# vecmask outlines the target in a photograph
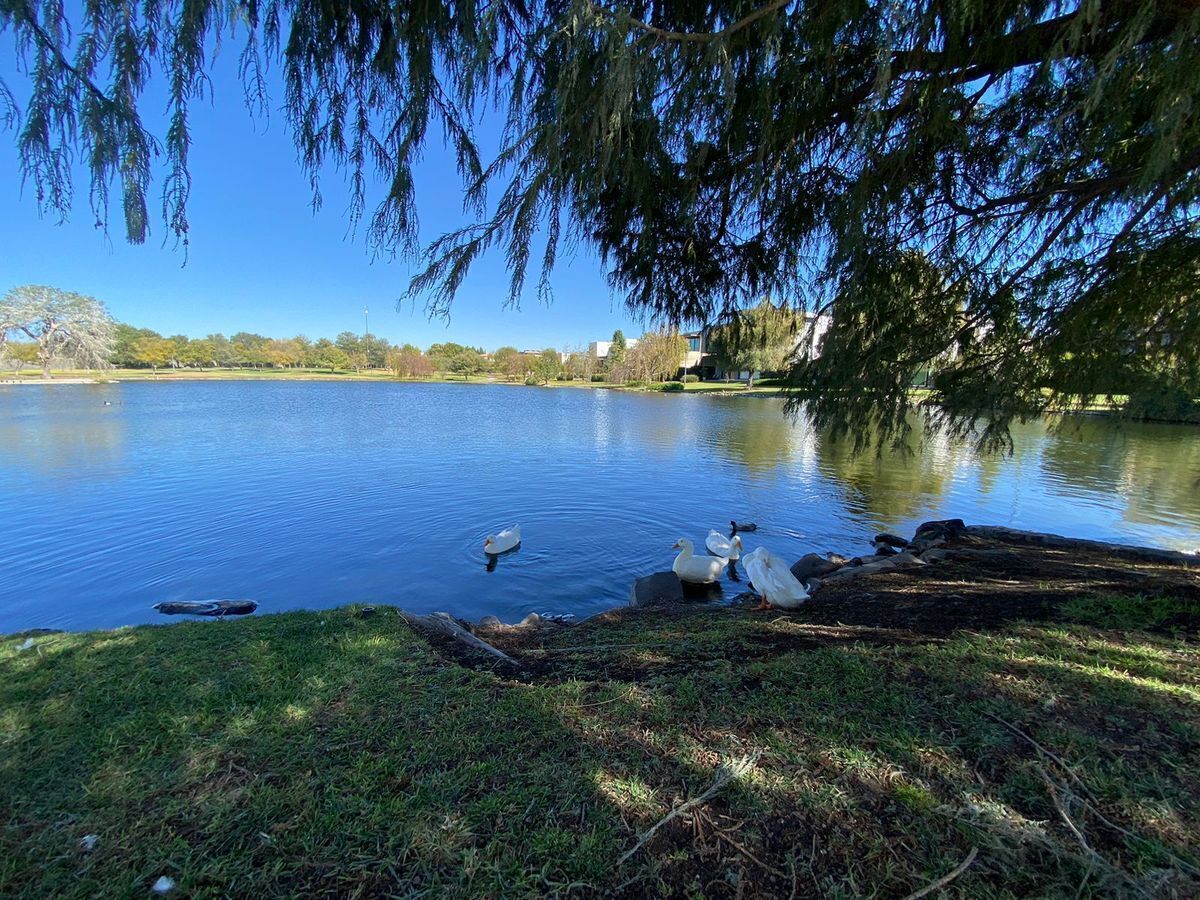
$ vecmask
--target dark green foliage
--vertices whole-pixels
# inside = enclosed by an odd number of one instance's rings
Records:
[[[804,319],[789,308],[777,306],[768,299],[749,309],[732,316],[730,322],[712,330],[708,343],[711,353],[726,371],[779,372],[788,361],[804,326]]]
[[[96,217],[106,223],[110,187],[116,184],[129,240],[148,234],[151,159],[159,146],[166,166],[162,214],[172,237],[187,243],[189,104],[208,97],[207,69],[218,41],[236,46],[251,108],[266,109],[263,66],[282,64],[285,114],[310,177],[329,161],[349,172],[351,224],[364,218],[371,248],[418,255],[424,264],[409,290],[442,315],[480,254],[500,246],[511,270],[510,302],[521,296],[537,235],[543,234],[541,293],[562,242],[585,241],[599,251],[614,289],[632,309],[671,324],[712,321],[764,298],[834,313],[833,360],[799,365],[788,380],[817,422],[857,433],[900,429],[913,374],[936,367],[930,400],[957,427],[1003,443],[1009,423],[1064,400],[1106,394],[1115,375],[1138,383],[1147,373],[1192,391],[1200,332],[1194,299],[1200,252],[1196,230],[1200,156],[1200,6],[1168,0],[1128,3],[1028,0],[945,4],[730,0],[704,4],[563,0],[510,4],[456,0],[410,5],[191,0],[89,3],[67,21],[59,0],[0,0],[0,25],[26,64],[31,95],[18,117],[12,91],[0,87],[0,118],[14,123],[23,170],[44,209],[64,215],[72,204],[71,158],[86,161]],[[431,135],[441,135],[454,153],[475,224],[418,247],[413,167]],[[498,106],[509,125],[496,158],[482,159],[472,131],[482,107]],[[165,81],[169,126],[153,136],[142,119],[143,91],[154,76]]]
[[[663,392],[683,392],[685,388],[683,383],[678,381],[669,381],[661,384],[660,390]]]
[[[612,336],[606,361],[606,366],[611,370],[620,366],[624,361],[627,351],[627,342],[622,330],[616,329]]]
[[[684,383],[696,383],[700,381],[699,376],[692,374],[687,374],[683,376],[682,381]]]

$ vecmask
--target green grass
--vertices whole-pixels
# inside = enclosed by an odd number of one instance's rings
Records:
[[[1195,615],[1195,604],[1169,596],[1149,595],[1127,596],[1101,595],[1099,596],[1073,599],[1064,604],[1064,612],[1074,620],[1104,628],[1121,629],[1144,628],[1168,628],[1185,617],[1190,621]]]
[[[536,665],[524,676],[468,668],[424,643],[387,608],[366,619],[349,609],[44,637],[22,652],[18,637],[0,643],[0,896],[137,896],[164,873],[194,896],[403,895],[545,896],[609,891],[626,884],[630,895],[901,896],[943,875],[978,847],[977,861],[946,890],[950,896],[1117,895],[1164,883],[1181,896],[1195,891],[1172,857],[1196,858],[1200,831],[1200,651],[1186,639],[1141,633],[1118,635],[1068,621],[912,643],[800,624],[790,617],[714,609],[566,629],[549,643],[573,651],[527,654]],[[666,827],[626,865],[616,862],[673,805],[704,790],[722,760],[758,753],[752,771],[699,810]],[[1095,794],[1094,807],[1130,835],[1111,829],[1070,796],[1062,800],[1103,863],[1089,857],[1059,817],[1039,768],[1065,789]],[[1073,768],[1070,775],[992,716],[1012,723]],[[87,833],[100,838],[90,855],[77,847]]]

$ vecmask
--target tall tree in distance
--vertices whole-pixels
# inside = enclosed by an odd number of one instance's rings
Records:
[[[388,356],[388,364],[397,377],[408,378],[427,377],[433,374],[434,369],[433,362],[414,345],[407,343],[390,349]]]
[[[533,363],[531,377],[541,384],[547,384],[558,377],[562,370],[562,363],[559,351],[552,348],[547,348],[538,355]]]
[[[173,358],[176,351],[174,343],[167,339],[155,336],[142,336],[136,342],[133,349],[133,357],[138,364],[151,367],[153,373],[157,375],[157,369],[168,364]]]
[[[326,162],[347,170],[350,221],[364,220],[371,250],[403,252],[421,262],[408,294],[445,316],[472,267],[488,249],[500,248],[510,269],[509,303],[518,303],[533,266],[544,297],[560,246],[586,242],[603,258],[611,287],[631,309],[666,325],[712,322],[767,297],[820,307],[849,322],[830,341],[863,344],[892,302],[885,296],[860,315],[895,253],[921,252],[963,303],[933,302],[939,346],[917,331],[896,332],[895,361],[954,351],[930,397],[951,424],[1003,441],[1009,421],[1038,413],[1069,394],[1086,399],[1108,383],[1104,367],[1066,368],[1058,362],[1090,353],[1093,322],[1122,322],[1125,347],[1142,348],[1155,336],[1183,355],[1200,341],[1200,323],[1186,310],[1160,331],[1160,310],[1200,274],[1200,85],[1200,6],[1179,0],[1098,3],[1079,0],[968,0],[958,3],[762,0],[481,3],[331,4],[163,0],[150,4],[0,3],[0,35],[13,42],[22,90],[0,89],[0,114],[15,122],[16,94],[28,97],[15,140],[21,169],[44,211],[68,214],[73,196],[90,196],[97,220],[107,224],[110,192],[117,195],[128,240],[146,240],[152,180],[163,170],[163,215],[168,233],[187,244],[189,190],[190,108],[210,83],[215,43],[236,44],[250,106],[267,110],[265,66],[278,62],[286,85],[283,112],[312,181]],[[815,403],[810,411],[819,423],[902,429],[901,366],[883,365],[847,380],[847,368],[799,367],[789,379],[797,402],[858,391],[866,404]],[[430,133],[450,143],[474,221],[423,246],[417,229],[415,168]],[[485,158],[474,135],[479,110],[490,103],[508,125],[494,159]],[[147,103],[157,116],[160,90],[166,95],[168,123],[155,135],[142,113]],[[72,153],[90,167],[90,190],[71,190]],[[1125,369],[1141,369],[1144,354],[1134,348],[1121,359]],[[538,261],[529,249],[540,232],[548,237]]]
[[[734,315],[730,322],[711,331],[708,344],[710,350],[728,371],[749,371],[748,387],[753,387],[754,372],[777,372],[785,367],[803,327],[803,317],[787,306],[777,306],[768,299],[763,299],[757,306]]]
[[[10,333],[22,335],[33,341],[38,349],[37,358],[42,367],[43,377],[51,378],[51,364],[55,359],[66,358],[81,366],[96,367],[107,365],[114,338],[115,324],[102,303],[94,298],[45,286],[25,286],[11,289],[0,301],[0,350]]]
[[[493,354],[493,362],[498,373],[504,376],[507,380],[514,381],[524,378],[530,366],[524,356],[513,346],[504,346],[497,349]]]
[[[464,381],[469,380],[470,375],[482,373],[487,365],[482,355],[474,349],[463,347],[448,358],[447,367],[450,372],[463,375]]]
[[[36,344],[10,341],[0,351],[0,357],[13,365],[17,375],[27,365],[36,363],[38,356],[38,348]]]
[[[627,352],[627,342],[622,330],[616,329],[612,336],[606,361],[606,367],[611,371],[620,367],[624,360]]]

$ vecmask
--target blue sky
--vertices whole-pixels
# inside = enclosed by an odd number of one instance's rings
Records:
[[[47,284],[99,297],[119,320],[167,334],[254,331],[280,338],[302,333],[314,338],[363,329],[362,308],[369,307],[371,333],[420,345],[449,340],[481,346],[560,347],[606,338],[619,326],[632,336],[644,330],[611,295],[598,260],[586,247],[561,257],[552,279],[556,300],[548,308],[536,299],[536,270],[519,310],[503,309],[509,283],[502,251],[481,260],[456,299],[449,323],[428,319],[420,302],[396,307],[413,270],[406,260],[372,260],[363,235],[348,235],[344,177],[331,168],[322,175],[323,208],[313,213],[309,187],[281,111],[282,88],[274,81],[270,122],[250,117],[236,73],[236,45],[227,42],[214,70],[214,97],[192,107],[190,245],[186,263],[182,249],[174,249],[159,214],[161,181],[148,198],[154,232],[141,247],[125,243],[119,204],[110,209],[109,233],[95,227],[88,200],[88,177],[80,170],[75,178],[75,207],[67,223],[39,215],[33,185],[22,187],[14,131],[0,131],[0,291],[25,283]],[[431,238],[463,222],[461,191],[451,152],[441,146],[439,128],[418,173],[418,200],[423,238]],[[11,35],[0,36],[0,76],[20,99],[24,80],[12,62]],[[148,90],[143,113],[164,108],[156,91]]]

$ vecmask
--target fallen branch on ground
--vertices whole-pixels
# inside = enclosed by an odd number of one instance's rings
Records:
[[[1066,795],[1075,800],[1104,825],[1130,839],[1144,843],[1152,843],[1144,837],[1113,822],[1098,809],[1099,801],[1070,765],[1061,757],[1046,748],[1025,732],[1000,717],[984,712],[988,717],[1001,724],[1033,746],[1041,757],[1054,763],[1065,772],[1070,779],[1086,796],[1077,795],[1066,786],[1050,779],[1047,772],[1039,765],[1038,770],[1050,791],[1054,804],[1086,851],[1095,852],[1082,838],[1081,834],[1066,814],[1060,803],[1060,795]],[[1200,868],[1161,846],[1158,850],[1178,868],[1200,878]]]
[[[521,663],[462,627],[453,617],[443,611],[424,616],[416,615],[403,610],[398,610],[399,615],[408,625],[420,631],[450,638],[466,645],[474,650],[485,653],[511,666],[520,667]]]
[[[1011,723],[995,715],[985,711],[983,714],[1002,725],[1034,747],[1039,754],[1057,764],[1092,800],[1096,799],[1069,764],[1058,755],[1046,748],[1032,737]]]
[[[917,900],[945,886],[961,875],[974,861],[978,853],[978,848],[973,847],[962,863],[946,875],[923,888],[907,896],[904,900]]]
[[[656,823],[641,836],[633,848],[626,852],[617,862],[618,867],[622,865],[644,847],[663,826],[710,799],[722,790],[731,781],[742,776],[751,770],[759,757],[757,753],[751,756],[743,757],[718,766],[713,783],[701,794],[677,807]]]

